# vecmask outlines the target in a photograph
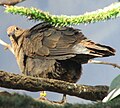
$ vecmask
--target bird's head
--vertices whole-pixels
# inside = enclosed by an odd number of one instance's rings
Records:
[[[19,38],[20,38],[24,31],[24,30],[16,26],[10,26],[9,28],[8,26],[7,32],[8,36],[9,36],[11,41],[13,41],[17,43]]]

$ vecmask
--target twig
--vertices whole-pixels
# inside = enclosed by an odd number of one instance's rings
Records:
[[[9,5],[10,6],[11,5],[15,5],[21,2],[26,1],[24,0],[0,0],[0,5],[4,6]]]
[[[51,79],[38,78],[22,75],[15,74],[11,73],[3,72],[5,71],[0,71],[0,86],[3,87],[13,89],[25,90],[34,92],[46,90],[45,91],[59,92],[57,93],[67,94],[73,96],[77,96],[77,97],[85,99],[94,101],[98,100],[102,100],[107,94],[108,90],[108,86],[92,86],[84,85],[80,85],[73,83],[71,83],[63,81]]]
[[[7,49],[9,49],[14,55],[14,51],[11,46],[12,45],[7,44],[7,43],[0,39],[0,44],[4,46],[6,50]]]
[[[110,66],[116,67],[120,69],[120,65],[113,63],[101,61],[95,60],[89,60],[88,63],[99,64],[112,65]]]

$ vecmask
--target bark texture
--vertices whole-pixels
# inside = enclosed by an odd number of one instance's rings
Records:
[[[29,76],[22,75],[10,73],[2,71],[0,71],[0,86],[2,87],[14,89],[25,90],[33,92],[42,91],[42,90],[56,92],[60,93],[64,93],[72,96],[77,96],[77,97],[85,99],[94,101],[101,100],[107,95],[108,87],[106,86],[92,86],[84,85],[80,85],[73,83],[71,83],[59,80],[48,79],[46,78],[47,79],[41,78],[37,78]]]

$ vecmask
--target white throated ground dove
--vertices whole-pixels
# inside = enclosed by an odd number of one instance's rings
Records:
[[[74,83],[80,78],[82,72],[80,71],[82,70],[81,65],[88,62],[88,60],[99,57],[106,57],[111,56],[115,54],[115,50],[112,48],[108,46],[103,45],[94,43],[93,41],[89,40],[85,37],[84,36],[80,30],[72,28],[73,27],[55,27],[47,23],[43,22],[43,23],[38,24],[33,27],[30,29],[24,30],[16,26],[10,26],[7,31],[8,35],[10,38],[17,62],[23,74],[32,76],[36,77],[49,78],[61,80]]]

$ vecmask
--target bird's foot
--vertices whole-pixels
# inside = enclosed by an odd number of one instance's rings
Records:
[[[66,94],[63,94],[63,97],[60,103],[63,104],[67,103],[67,101]]]

